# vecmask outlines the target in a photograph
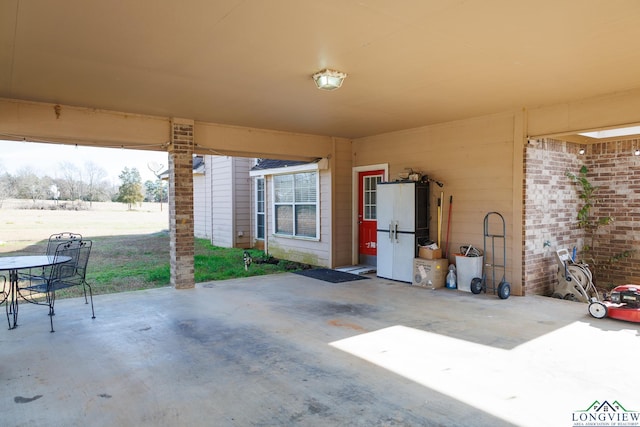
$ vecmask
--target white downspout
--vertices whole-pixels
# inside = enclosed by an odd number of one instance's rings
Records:
[[[235,161],[235,157],[230,157],[231,165],[231,220],[232,228],[231,226],[232,237],[231,241],[232,245],[232,248],[235,248],[237,244],[237,232],[236,203],[236,195],[235,188],[236,176],[235,172],[236,166]]]
[[[264,220],[265,224],[264,243],[264,251],[266,256],[269,257],[269,225],[270,223],[268,219],[268,215],[270,203],[268,203],[269,198],[269,194],[267,190],[268,187],[267,182],[267,178],[268,177],[264,176],[264,216],[265,216]]]

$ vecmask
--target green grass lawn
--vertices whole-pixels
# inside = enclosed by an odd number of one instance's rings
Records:
[[[170,286],[170,241],[168,229],[168,213],[157,204],[144,204],[131,211],[116,203],[94,203],[90,209],[67,211],[43,209],[24,209],[23,204],[31,205],[31,201],[17,200],[5,200],[0,211],[0,252],[2,256],[42,254],[46,252],[48,236],[63,231],[74,231],[93,241],[87,272],[87,281],[91,284],[94,294],[101,294]],[[276,273],[300,268],[300,264],[283,261],[273,264],[257,262],[265,256],[261,250],[248,250],[254,261],[246,272],[244,268],[243,249],[222,248],[211,245],[209,239],[195,239],[194,272],[196,282],[203,282]],[[56,293],[56,297],[81,296],[82,289],[70,288]]]
[[[87,281],[91,285],[94,295],[162,287],[170,285],[169,246],[169,237],[166,231],[147,235],[94,237],[87,273]],[[248,250],[253,260],[252,264],[245,270],[243,254],[245,249],[213,247],[207,239],[195,239],[194,274],[196,282],[203,282],[269,274],[295,270],[301,268],[299,264],[286,261],[270,260],[275,263],[261,263],[265,258],[264,252],[252,249]],[[56,296],[60,298],[82,296],[82,288],[69,288],[56,292]]]

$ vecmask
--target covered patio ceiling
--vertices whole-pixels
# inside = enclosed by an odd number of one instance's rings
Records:
[[[640,55],[635,45],[640,38],[640,3],[636,0],[597,0],[527,1],[495,0],[471,1],[416,0],[399,2],[379,0],[284,0],[262,1],[230,0],[156,0],[152,2],[66,0],[59,2],[36,0],[5,0],[0,3],[0,97],[161,116],[186,118],[198,121],[348,138],[360,137],[516,109],[529,108],[574,101],[640,87]],[[326,66],[349,74],[342,88],[333,92],[319,91],[310,76]]]

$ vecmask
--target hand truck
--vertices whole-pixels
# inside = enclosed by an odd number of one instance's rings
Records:
[[[506,280],[506,227],[504,218],[499,212],[490,212],[485,215],[484,220],[483,234],[484,238],[484,253],[485,259],[484,270],[482,278],[475,278],[471,280],[470,288],[473,294],[478,294],[481,292],[487,293],[487,271],[490,267],[492,289],[493,293],[498,295],[500,299],[506,299],[510,296],[511,290],[511,286]],[[502,234],[492,234],[489,230],[489,221],[492,216],[497,216],[501,220],[502,228]],[[502,241],[502,258],[496,260],[496,240]],[[490,263],[488,258],[487,245],[489,238],[491,241],[491,258]],[[496,270],[502,271],[502,275],[500,282],[496,285]]]

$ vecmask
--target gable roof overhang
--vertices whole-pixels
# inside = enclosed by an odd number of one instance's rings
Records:
[[[323,159],[318,159],[312,162],[305,162],[285,161],[279,160],[264,162],[263,167],[253,168],[249,171],[250,177],[262,177],[272,175],[279,175],[324,170],[328,169],[328,159],[322,158]]]

